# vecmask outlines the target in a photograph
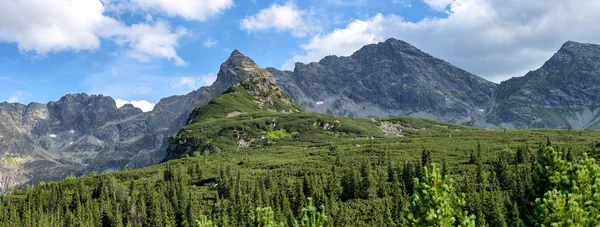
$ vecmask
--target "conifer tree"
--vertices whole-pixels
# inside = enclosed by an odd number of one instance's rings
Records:
[[[364,199],[371,199],[376,197],[377,196],[376,183],[372,173],[370,161],[365,161],[362,166],[361,171],[362,181],[360,187],[360,197]]]
[[[409,208],[406,213],[406,218],[410,226],[475,226],[475,216],[469,216],[467,212],[462,209],[465,204],[464,195],[457,195],[453,186],[453,180],[442,177],[438,169],[433,164],[430,168],[424,167],[423,181],[415,178],[415,194],[410,199]]]
[[[584,159],[575,164],[563,160],[560,152],[555,150],[551,147],[546,147],[543,152],[533,176],[535,182],[541,184],[544,188],[539,190],[546,190],[542,197],[536,199],[535,217],[537,217],[537,224],[545,226],[592,226],[600,223],[600,201],[598,198],[598,192],[600,192],[600,167],[595,160],[584,155]]]

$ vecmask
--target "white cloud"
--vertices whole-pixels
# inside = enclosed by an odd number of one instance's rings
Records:
[[[11,103],[15,103],[19,102],[19,98],[18,97],[13,95],[14,96],[10,96],[7,100],[7,102]]]
[[[115,99],[115,101],[118,109],[126,104],[131,104],[135,107],[139,108],[140,109],[144,112],[152,111],[155,105],[155,103],[152,103],[145,100],[136,100],[130,101],[119,99]]]
[[[286,62],[283,68],[293,70],[294,64],[296,62],[308,62],[317,61],[328,55],[349,55],[363,46],[367,44],[378,42],[384,40],[384,36],[380,35],[382,28],[379,24],[386,18],[380,15],[373,17],[370,21],[355,20],[345,28],[341,29],[337,29],[327,34],[323,35],[319,34],[313,37],[309,43],[302,46],[306,53],[305,55],[296,55],[290,61]]]
[[[210,73],[212,74],[207,74],[201,77],[201,81],[204,86],[209,86],[213,84],[216,81],[217,77],[216,73]]]
[[[203,46],[207,48],[211,48],[215,46],[216,46],[217,42],[211,38],[209,37],[203,44]]]
[[[0,23],[0,42],[16,43],[20,51],[28,52],[30,51],[42,55],[49,53],[67,50],[75,51],[99,49],[102,38],[115,40],[121,44],[126,44],[130,49],[131,56],[144,61],[150,57],[158,57],[172,59],[179,65],[186,63],[177,54],[175,50],[179,37],[185,34],[185,29],[181,28],[172,31],[169,24],[163,21],[159,21],[153,24],[141,23],[129,26],[114,18],[105,15],[105,8],[100,0],[47,0],[43,1],[33,0],[8,1],[4,0],[0,9],[1,18]]]
[[[240,28],[251,32],[268,30],[269,29],[274,29],[279,32],[290,32],[293,36],[300,37],[304,37],[320,29],[312,20],[311,13],[304,10],[298,9],[296,5],[292,0],[282,5],[275,3],[273,3],[269,8],[263,9],[255,15],[244,18],[240,24]]]
[[[177,87],[171,86],[179,81],[181,77],[174,77],[165,72],[162,64],[146,64],[133,61],[126,56],[121,56],[112,59],[100,67],[94,68],[94,72],[84,77],[82,83],[82,90],[89,94],[101,94],[119,98],[123,100],[146,100],[150,102],[157,102],[162,98],[174,95],[184,95],[204,85],[208,85],[213,82],[206,78],[214,77],[214,73],[191,77],[194,79],[193,88],[189,87],[185,84]]]
[[[174,88],[179,88],[183,86],[189,87],[191,89],[196,89],[197,84],[199,80],[199,79],[191,77],[180,77],[179,80],[171,84],[171,87]]]
[[[148,14],[146,14],[144,18],[146,22],[152,22],[154,19],[152,15]]]
[[[445,11],[448,6],[449,5],[451,4],[453,0],[422,0],[433,9],[439,11]]]
[[[198,77],[181,77],[175,82],[171,84],[172,89],[173,88],[177,88],[186,87],[192,90],[198,89],[199,88],[203,86],[209,86],[213,84],[216,79],[216,74],[212,73],[213,74],[208,74]]]
[[[15,103],[19,102],[20,97],[22,97],[22,93],[21,91],[17,91],[7,99],[7,102],[11,103]]]
[[[69,49],[77,51],[84,50],[95,49],[99,47],[100,43],[97,33],[106,25],[115,22],[112,18],[107,17],[103,15],[104,8],[100,1],[96,0],[79,0],[75,1],[53,0],[40,1],[32,0],[11,1],[2,1],[2,7],[0,7],[0,15],[2,15],[2,20],[0,20],[0,41],[13,42],[18,43],[18,49],[25,51],[35,51],[42,54],[60,50]]]
[[[528,71],[539,67],[567,40],[582,42],[600,43],[600,13],[600,1],[574,0],[570,1],[554,0],[453,0],[448,7],[448,18],[427,18],[415,23],[406,21],[402,17],[394,15],[384,16],[380,14],[366,20],[355,20],[344,28],[335,30],[329,33],[316,35],[307,43],[302,46],[304,53],[293,56],[283,67],[288,69],[293,67],[293,62],[300,61],[304,62],[317,61],[327,55],[349,55],[364,45],[382,41],[391,37],[404,40],[429,53],[476,74],[495,81],[503,80],[513,76],[522,76]]]
[[[140,8],[144,10],[152,9],[166,14],[170,16],[179,16],[189,20],[203,21],[210,17],[218,14],[227,9],[231,8],[234,4],[233,0],[130,0]]]
[[[175,30],[175,32],[172,32],[169,23],[165,21],[158,21],[153,25],[142,23],[133,25],[125,32],[121,35],[119,39],[125,40],[131,48],[129,55],[143,62],[148,61],[148,57],[161,57],[174,60],[177,65],[186,65],[185,61],[178,55],[175,49],[178,45],[178,41],[181,36],[187,34],[187,32],[184,28],[180,27]]]

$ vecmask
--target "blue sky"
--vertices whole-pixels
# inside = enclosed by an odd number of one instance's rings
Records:
[[[316,61],[327,55],[349,55],[363,45],[379,42],[392,37],[404,40],[433,55],[439,57],[475,74],[496,82],[536,69],[567,40],[599,43],[599,17],[600,4],[582,0],[565,1],[471,0],[290,0],[286,1],[238,0],[81,0],[74,2],[67,0],[48,0],[41,3],[36,0],[1,0],[0,15],[7,19],[0,21],[0,100],[24,103],[53,101],[68,93],[104,94],[123,101],[142,101],[134,103],[149,109],[163,97],[184,94],[213,82],[221,64],[235,48],[255,60],[260,66],[293,69],[294,62]]]

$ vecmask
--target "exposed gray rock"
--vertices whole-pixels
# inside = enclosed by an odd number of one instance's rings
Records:
[[[327,56],[320,61],[307,64],[297,63],[294,71],[282,71],[272,68],[268,68],[277,79],[280,86],[304,107],[311,111],[358,117],[384,117],[402,115],[416,116],[461,123],[472,121],[481,117],[480,109],[489,109],[493,102],[493,96],[497,85],[467,72],[421,51],[408,43],[393,38],[384,42],[365,46],[348,57]]]
[[[579,43],[568,41],[539,69],[528,73],[524,77],[513,78],[501,83],[497,96],[498,104],[486,119],[488,123],[496,125],[508,125],[518,128],[528,128],[532,127],[543,128],[572,128],[576,129],[589,128],[599,128],[600,112],[600,45]]]
[[[600,128],[600,45],[566,42],[558,52],[539,69],[528,73],[523,77],[513,78],[498,85],[461,70],[442,60],[433,57],[402,41],[390,39],[384,42],[365,46],[349,57],[327,56],[320,61],[307,64],[297,63],[294,71],[281,71],[274,68],[267,68],[276,78],[281,87],[309,111],[327,113],[335,115],[366,117],[381,117],[406,115],[489,128]]]
[[[0,190],[20,184],[59,180],[72,173],[78,175],[116,171],[126,168],[137,168],[158,163],[166,156],[166,139],[174,134],[183,126],[194,108],[205,104],[235,84],[246,78],[255,70],[260,69],[253,61],[236,50],[222,66],[213,85],[196,90],[182,96],[173,96],[161,99],[151,112],[144,112],[129,104],[117,108],[115,102],[111,97],[99,95],[88,95],[84,93],[66,95],[58,101],[45,104],[32,103],[26,106],[18,103],[0,103],[0,159],[9,154],[18,158],[24,162],[7,169],[0,169]]]

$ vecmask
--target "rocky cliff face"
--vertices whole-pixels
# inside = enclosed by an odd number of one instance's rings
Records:
[[[183,126],[194,108],[207,103],[235,84],[247,78],[253,70],[259,69],[253,61],[238,51],[234,51],[229,59],[222,65],[216,81],[213,85],[201,88],[183,96],[173,96],[161,99],[152,111],[145,113],[131,105],[127,105],[117,108],[114,100],[110,97],[100,95],[70,94],[63,97],[58,101],[45,104],[34,103],[27,105],[15,103],[0,103],[0,164],[9,160],[19,160],[11,165],[0,165],[0,189],[5,189],[20,184],[63,179],[67,175],[71,173],[78,175],[96,172],[100,173],[120,170],[124,168],[136,168],[160,162],[166,155],[166,138],[172,136]],[[235,67],[242,67],[245,71]]]
[[[327,56],[320,61],[307,64],[297,63],[294,71],[281,71],[271,67],[267,69],[277,78],[278,84],[304,107],[310,111],[362,117],[381,117],[405,115],[427,118],[489,128],[600,128],[600,45],[566,42],[559,51],[539,69],[531,72],[524,76],[505,81],[498,85],[480,78],[421,51],[408,43],[393,39],[384,42],[365,46],[349,57]]]
[[[505,81],[500,84],[497,96],[498,102],[494,110],[486,119],[488,123],[507,127],[526,128],[532,127],[547,128],[573,128],[577,129],[588,128],[600,128],[600,45],[571,42],[567,42],[539,69],[528,73],[523,77],[515,78]]]
[[[279,85],[309,111],[326,112],[336,115],[367,117],[384,117],[402,115],[422,117],[461,123],[480,118],[491,106],[496,85],[423,52],[408,43],[398,40],[390,39],[384,42],[365,46],[349,57],[328,56],[320,61],[307,64],[297,63],[294,71],[280,71],[273,68],[267,69],[275,75]]]

